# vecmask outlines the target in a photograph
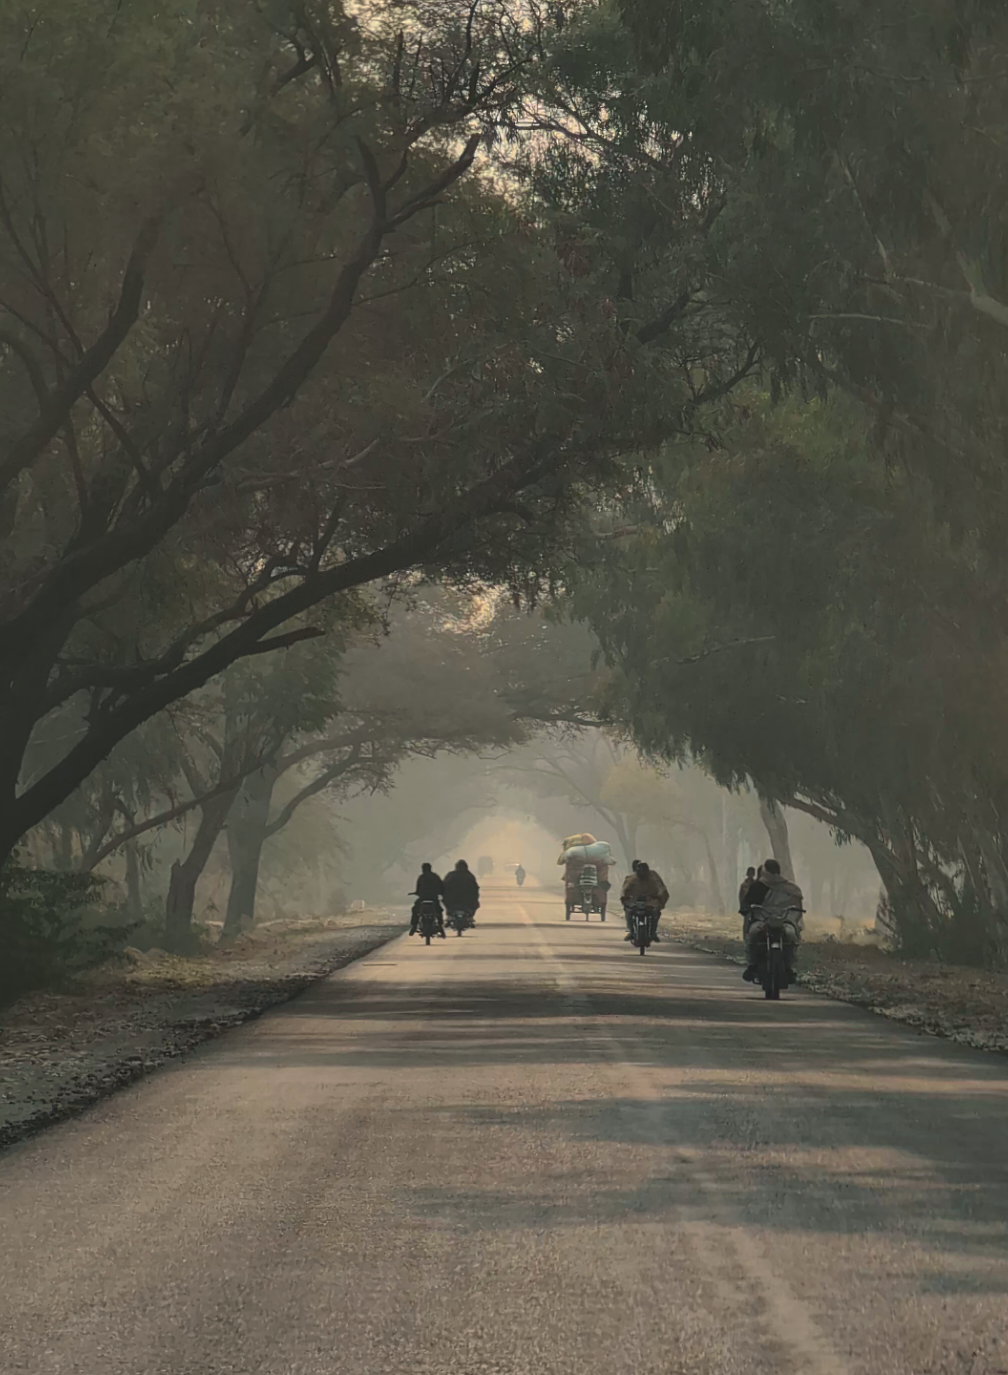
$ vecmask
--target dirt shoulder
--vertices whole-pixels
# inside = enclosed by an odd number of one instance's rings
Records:
[[[404,930],[407,922],[401,911],[383,908],[307,922],[268,923],[233,944],[196,959],[177,959],[157,951],[93,971],[65,992],[31,994],[0,1012],[0,1148],[78,1111],[208,1039],[296,995],[314,981],[373,950]]]
[[[799,982],[811,991],[854,1004],[927,1033],[974,1048],[1008,1054],[1008,973],[993,974],[972,968],[903,959],[869,942],[865,933],[853,933],[853,940],[840,940],[835,933],[812,926],[801,946]],[[737,932],[742,922],[696,914],[675,914],[665,919],[662,929],[674,940],[743,965],[745,948]]]

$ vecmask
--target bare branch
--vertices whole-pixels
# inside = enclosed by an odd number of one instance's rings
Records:
[[[240,658],[260,652],[266,634],[329,597],[418,566],[459,530],[470,529],[475,540],[477,520],[493,514],[540,471],[541,462],[535,454],[519,456],[382,548],[323,570],[258,608],[229,633],[194,657],[132,692],[120,705],[103,713],[93,729],[66,754],[59,764],[32,784],[17,800],[26,831],[39,822],[66,796],[68,782],[75,788],[121,739],[156,712],[196,690]],[[287,637],[277,637],[268,642],[273,649]]]
[[[88,867],[94,868],[117,849],[148,831],[164,826],[210,801],[231,792],[236,792],[244,778],[258,771],[263,765],[257,760],[254,764],[221,782],[208,791],[204,791],[186,801],[131,826],[111,838],[97,851]]]
[[[777,636],[773,635],[742,638],[716,646],[691,656],[681,659],[662,658],[654,661],[654,667],[670,663],[680,666],[688,666],[730,650],[740,647],[777,641]]]
[[[9,447],[6,457],[0,465],[0,489],[6,488],[37,456],[62,427],[75,403],[109,364],[137,320],[142,299],[147,263],[155,247],[163,221],[163,215],[159,213],[146,220],[137,237],[123,276],[118,301],[105,329],[58,386],[51,391],[36,423]]]
[[[716,402],[728,394],[758,367],[760,356],[760,346],[754,342],[749,349],[745,360],[736,372],[722,382],[703,388],[693,400],[692,404],[696,407]]]
[[[249,655],[254,655],[271,652],[277,649],[289,647],[294,644],[305,641],[324,637],[325,631],[317,627],[307,627],[266,639],[257,644],[249,651]]]
[[[656,318],[637,330],[636,337],[639,343],[645,345],[668,332],[671,327],[684,313],[689,305],[691,298],[689,290],[683,290],[674,302]]]
[[[420,193],[406,202],[388,221],[389,228],[400,226],[421,211],[434,205],[443,193],[462,177],[471,168],[477,151],[482,141],[482,134],[474,134],[468,140],[461,155],[451,164]]]
[[[339,778],[345,776],[354,766],[362,761],[361,751],[357,749],[347,758],[324,770],[289,800],[275,819],[265,829],[266,838],[273,836],[286,825],[300,805],[311,797],[319,794]]]

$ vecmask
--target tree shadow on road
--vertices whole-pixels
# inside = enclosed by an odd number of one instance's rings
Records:
[[[440,1129],[473,1143],[486,1177],[496,1181],[495,1188],[424,1187],[403,1200],[417,1215],[465,1230],[678,1224],[690,1218],[805,1238],[842,1238],[845,1249],[854,1239],[887,1238],[906,1259],[907,1277],[923,1292],[1008,1295],[1008,1170],[1001,1147],[1008,1127],[1008,1094],[986,1093],[959,1100],[947,1087],[939,1107],[923,1086],[918,1094],[884,1084],[871,1098],[827,1086],[812,1094],[779,1087],[769,1094],[721,1079],[679,1084],[667,1098],[573,1100],[519,1111],[460,1105],[447,1109]],[[520,1143],[532,1135],[545,1143],[531,1153],[544,1163],[540,1173],[521,1176],[507,1161],[528,1158]],[[569,1161],[571,1145],[585,1168],[551,1169],[551,1154]],[[933,1258],[923,1272],[907,1250]]]
[[[926,1270],[935,1291],[1008,1294],[1008,1062],[914,1033],[851,1006],[804,994],[770,1005],[699,957],[681,956],[671,963],[581,971],[570,992],[542,970],[538,979],[458,978],[413,982],[336,981],[317,986],[281,1012],[268,1038],[236,1045],[235,1054],[284,1067],[367,1070],[378,1080],[390,1073],[432,1074],[472,1086],[500,1066],[527,1071],[531,1106],[512,1100],[500,1108],[463,1101],[440,1108],[427,1101],[397,1111],[418,1142],[456,1140],[496,1187],[417,1188],[404,1194],[403,1205],[420,1216],[462,1229],[578,1226],[680,1218],[714,1200],[751,1229],[821,1236],[879,1236],[961,1259],[966,1271]],[[540,1104],[560,1071],[576,1080],[583,1066],[593,1096]],[[562,1168],[517,1176],[512,1162],[526,1159],[529,1139],[543,1142],[537,1158],[566,1161]],[[632,1087],[643,1074],[650,1098]],[[587,1169],[569,1166],[572,1148]]]

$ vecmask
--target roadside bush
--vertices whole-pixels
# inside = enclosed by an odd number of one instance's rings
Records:
[[[31,869],[20,865],[15,857],[0,868],[0,1005],[11,1002],[28,991],[63,986],[74,976],[123,950],[134,930],[134,924],[107,920],[114,913],[100,904],[104,880],[93,875]]]

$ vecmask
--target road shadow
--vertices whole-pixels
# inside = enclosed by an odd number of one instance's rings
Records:
[[[499,1108],[465,1102],[392,1109],[416,1142],[456,1138],[496,1188],[420,1187],[403,1192],[403,1206],[430,1222],[466,1229],[573,1227],[611,1222],[676,1220],[713,1197],[752,1228],[829,1236],[879,1235],[961,1258],[960,1268],[948,1277],[938,1264],[919,1279],[937,1292],[1008,1293],[1008,1062],[915,1033],[851,1006],[804,993],[771,1005],[700,954],[677,949],[672,960],[624,962],[585,950],[583,963],[574,989],[561,988],[540,961],[537,976],[486,978],[476,973],[489,958],[474,945],[464,956],[475,977],[446,977],[433,966],[430,982],[336,980],[317,985],[282,1010],[267,1037],[235,1042],[228,1058],[261,1068],[362,1069],[377,1082],[394,1071],[442,1073],[449,1094],[454,1075],[470,1085],[498,1067],[545,1072],[608,1065],[615,1094],[529,1106],[518,1101]],[[530,1137],[544,1141],[537,1158],[581,1156],[597,1163],[589,1179],[570,1166],[507,1185]],[[651,1099],[620,1092],[642,1068],[656,1095]],[[629,1184],[625,1182],[627,1159],[638,1162]]]
[[[809,1101],[808,1089],[765,1095],[735,1083],[725,1104],[726,1083],[698,1081],[666,1101],[628,1098],[562,1101],[549,1108],[498,1111],[464,1104],[445,1109],[446,1126],[472,1142],[487,1177],[499,1181],[494,1189],[460,1189],[457,1184],[411,1189],[402,1203],[421,1218],[467,1231],[668,1224],[699,1217],[752,1229],[811,1237],[880,1237],[933,1254],[934,1262],[919,1273],[916,1256],[908,1259],[906,1277],[926,1293],[1008,1294],[1008,1170],[1001,1147],[1008,1129],[1008,1099],[1004,1093],[966,1102],[948,1094],[942,1111],[927,1094],[880,1088],[867,1103],[862,1095],[826,1086]],[[529,1135],[572,1142],[593,1169],[550,1170],[517,1181],[507,1162]],[[959,1258],[953,1268],[939,1261],[951,1253]],[[548,1148],[531,1152],[546,1162]]]

